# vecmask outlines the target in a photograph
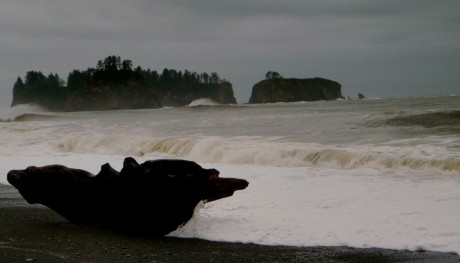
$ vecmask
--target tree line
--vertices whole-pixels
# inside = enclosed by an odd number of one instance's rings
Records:
[[[56,74],[45,75],[39,71],[28,71],[25,76],[24,80],[20,77],[18,77],[13,87],[13,104],[40,102],[44,101],[54,107],[59,107],[60,102],[62,104],[68,94],[83,88],[92,83],[104,83],[121,84],[134,79],[142,81],[149,87],[160,92],[166,92],[172,89],[198,89],[209,88],[228,81],[220,78],[219,74],[215,72],[209,73],[198,73],[187,70],[181,71],[166,68],[160,73],[154,70],[148,69],[144,69],[139,66],[133,68],[133,64],[131,60],[123,60],[118,56],[113,55],[98,61],[95,68],[88,68],[85,70],[74,70],[68,74],[66,81]],[[27,98],[34,98],[36,101],[23,101]]]

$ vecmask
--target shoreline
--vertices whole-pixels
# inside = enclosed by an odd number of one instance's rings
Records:
[[[39,205],[29,205],[12,186],[0,184],[0,258],[1,262],[207,262],[341,262],[460,262],[460,256],[456,254],[430,251],[422,251],[395,250],[375,248],[329,247],[324,246],[316,247],[271,246],[252,244],[210,241],[200,239],[171,237],[155,238],[137,234],[117,232],[95,226],[79,225],[72,224],[52,210]]]

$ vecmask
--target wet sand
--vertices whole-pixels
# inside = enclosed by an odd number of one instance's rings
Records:
[[[391,250],[376,248],[368,248],[362,249],[346,247],[308,247],[266,246],[251,244],[216,242],[197,239],[187,239],[167,237],[161,238],[155,238],[143,235],[117,232],[94,226],[85,226],[72,224],[51,210],[39,205],[28,205],[13,187],[6,185],[0,185],[0,262],[460,262],[460,256],[456,254],[425,251]]]

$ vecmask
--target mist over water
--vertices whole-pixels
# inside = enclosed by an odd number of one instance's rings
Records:
[[[9,170],[57,163],[97,173],[100,165],[107,162],[119,170],[124,157],[131,156],[141,161],[158,158],[177,158],[193,160],[207,167],[217,168],[223,177],[242,177],[250,182],[250,187],[230,198],[207,205],[198,210],[193,220],[174,235],[210,239],[260,243],[264,244],[380,246],[392,248],[426,249],[460,252],[460,190],[460,118],[460,97],[453,97],[330,101],[249,105],[217,105],[208,100],[199,100],[186,107],[143,110],[53,113],[33,106],[24,106],[0,110],[0,182],[6,183],[6,174]],[[388,220],[389,215],[398,220]]]

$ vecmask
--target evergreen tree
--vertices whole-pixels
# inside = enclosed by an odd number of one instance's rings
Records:
[[[103,65],[103,69],[106,71],[116,71],[121,69],[121,58],[118,56],[114,56],[109,56],[108,57],[104,59]]]
[[[171,84],[171,83],[173,79],[171,72],[171,71],[166,68],[164,68],[164,69],[160,76],[160,80],[162,84]]]
[[[283,78],[278,72],[273,72],[272,75],[271,79],[272,78],[276,79]]]
[[[277,72],[275,72],[269,71],[265,74],[265,78],[268,79],[275,79],[284,78]]]
[[[209,79],[209,83],[217,84],[220,80],[220,79],[219,75],[215,72],[212,72]]]
[[[41,72],[37,71],[30,71],[26,73],[25,81],[25,85],[28,86],[32,86],[45,80],[45,77]]]
[[[202,83],[206,84],[209,83],[209,78],[210,78],[209,74],[205,73],[202,73],[201,76]]]
[[[90,80],[92,76],[92,74],[90,70],[83,71],[75,70],[70,73],[69,74],[67,80],[67,87],[70,93],[71,92],[77,90],[86,86]]]
[[[122,70],[128,71],[132,71],[132,61],[130,60],[123,60],[122,63]]]
[[[16,96],[20,94],[24,91],[25,87],[25,85],[20,77],[18,77],[16,82],[15,83],[13,87],[13,96]]]

